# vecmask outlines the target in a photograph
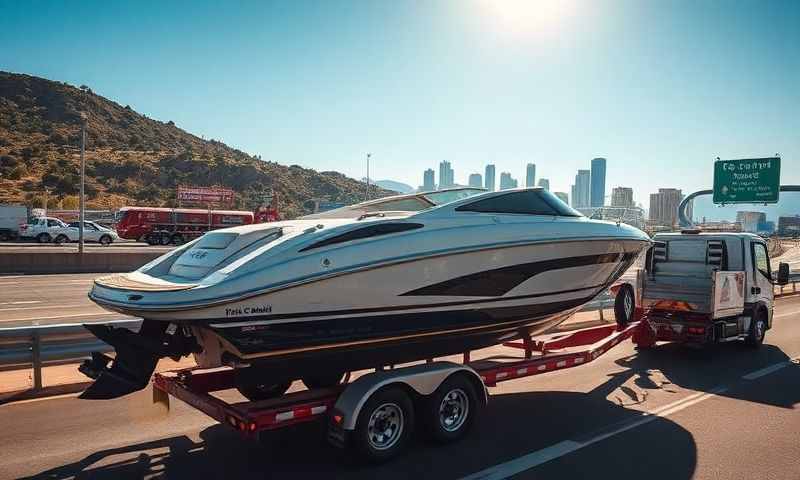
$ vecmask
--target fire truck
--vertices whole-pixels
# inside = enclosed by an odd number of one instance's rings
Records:
[[[255,223],[254,213],[247,211],[200,209],[139,207],[124,207],[120,209],[116,227],[117,232],[121,238],[142,241],[146,242],[151,245],[179,245],[200,236],[208,231],[223,228]]]

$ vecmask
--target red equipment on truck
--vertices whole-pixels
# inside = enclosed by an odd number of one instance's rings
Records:
[[[116,225],[117,232],[122,239],[141,240],[153,245],[167,245],[172,244],[179,245],[200,236],[208,231],[223,228],[254,223],[254,213],[246,211],[171,208],[136,207],[122,207],[119,212],[120,216]]]

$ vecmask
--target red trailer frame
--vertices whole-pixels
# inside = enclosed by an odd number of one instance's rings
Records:
[[[339,395],[347,387],[346,383],[333,388],[298,391],[271,400],[229,403],[210,393],[234,388],[234,370],[225,367],[213,370],[203,370],[192,368],[161,373],[154,376],[153,401],[168,404],[170,394],[213,418],[238,430],[245,437],[258,439],[259,433],[325,417],[330,412]],[[492,387],[501,382],[579,366],[591,362],[634,334],[640,326],[638,321],[624,327],[606,325],[534,338],[525,338],[521,341],[505,343],[504,346],[524,350],[524,356],[516,360],[499,364],[486,360],[470,361],[470,352],[463,353],[463,362],[477,372],[487,387]],[[557,352],[567,348],[582,348],[577,351]]]

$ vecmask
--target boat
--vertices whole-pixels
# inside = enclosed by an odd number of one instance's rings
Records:
[[[249,398],[265,398],[282,392],[292,380],[301,379],[308,387],[334,385],[344,373],[460,353],[543,332],[560,323],[617,280],[651,242],[646,233],[625,224],[587,219],[545,189],[533,188],[497,191],[464,188],[384,198],[292,220],[215,230],[164,255],[133,272],[97,278],[88,297],[105,309],[144,318],[139,332],[103,325],[87,325],[88,330],[117,349],[115,359],[96,352],[80,369],[97,380],[82,394],[82,398],[114,398],[146,387],[159,358],[193,354],[200,368],[231,366],[238,370],[239,390]]]

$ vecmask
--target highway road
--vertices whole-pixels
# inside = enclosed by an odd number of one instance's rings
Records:
[[[0,328],[22,326],[71,323],[83,323],[128,318],[123,315],[109,312],[102,309],[87,298],[93,279],[103,274],[60,274],[58,275],[36,275],[0,276]]]
[[[70,396],[0,406],[0,477],[5,478],[247,478],[448,479],[453,478],[488,479],[640,478],[677,480],[735,478],[800,479],[800,414],[796,411],[800,401],[800,295],[777,300],[774,326],[760,350],[752,350],[736,342],[700,351],[667,344],[639,353],[627,342],[589,365],[506,383],[492,389],[488,409],[469,437],[459,443],[443,446],[429,444],[419,435],[402,457],[385,465],[364,467],[325,443],[322,424],[314,424],[272,434],[261,443],[242,440],[236,433],[174,399],[169,414],[149,403],[149,390],[114,401],[82,401]]]

